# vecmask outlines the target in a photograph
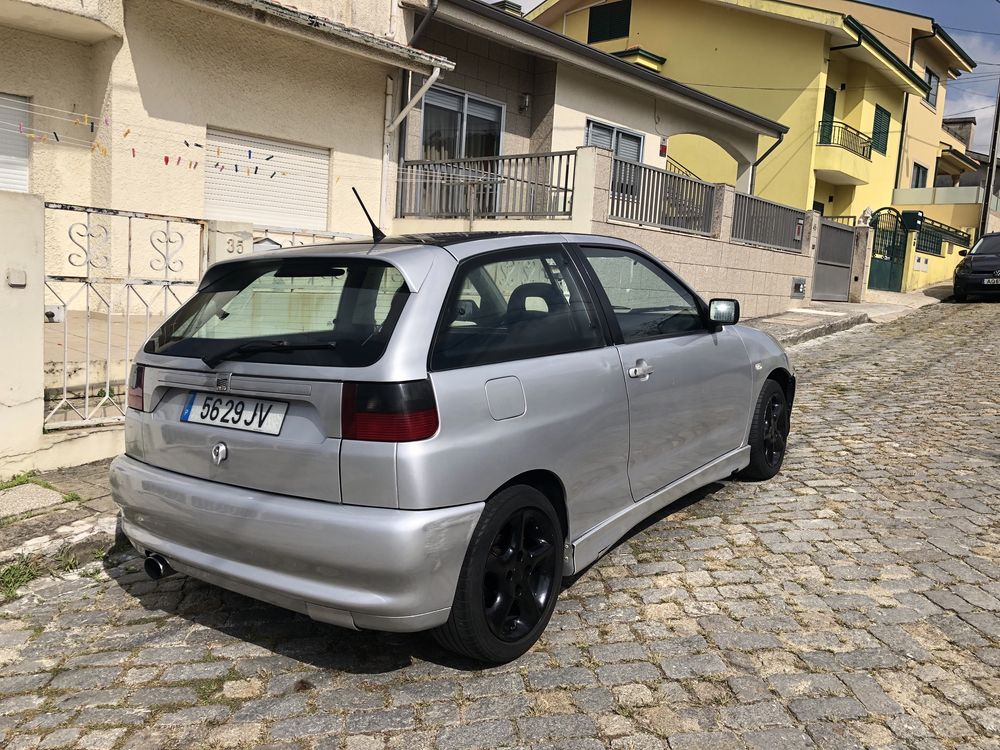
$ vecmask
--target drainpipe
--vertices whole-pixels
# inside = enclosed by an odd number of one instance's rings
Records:
[[[436,81],[440,75],[441,71],[439,67],[435,66],[431,74],[424,83],[402,109],[393,121],[386,128],[387,132],[391,132],[395,130],[420,100],[426,92]]]
[[[784,140],[784,133],[779,133],[776,142],[763,153],[751,166],[751,180],[749,190],[750,195],[754,194],[756,178],[756,169]]]
[[[420,38],[438,10],[439,0],[429,0],[427,12],[407,42],[408,46],[413,46]],[[405,69],[401,85],[401,97],[412,90],[412,73]],[[404,135],[399,140],[397,146],[397,162],[402,163],[405,158],[405,136],[406,126],[404,121],[402,131]],[[435,78],[441,73],[436,67],[432,74]],[[406,110],[407,114],[413,106],[409,106]],[[399,127],[400,123],[395,126]]]
[[[380,201],[379,212],[379,227],[388,227],[389,191],[388,179],[389,175],[389,165],[392,143],[392,132],[389,128],[390,120],[394,108],[393,104],[394,82],[392,76],[386,76],[384,115],[384,122],[382,152]]]
[[[436,13],[438,8],[439,0],[430,0],[426,14],[407,43],[412,47],[421,36]]]

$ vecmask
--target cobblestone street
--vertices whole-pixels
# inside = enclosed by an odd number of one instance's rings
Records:
[[[782,473],[769,483],[719,483],[681,501],[640,529],[565,589],[546,635],[528,655],[506,667],[485,669],[445,654],[427,635],[403,636],[344,631],[180,576],[153,583],[141,573],[135,557],[112,556],[71,573],[35,580],[17,600],[0,606],[0,745],[6,748],[160,748],[256,747],[380,749],[519,747],[703,750],[730,748],[1000,748],[1000,324],[1000,304],[938,304],[882,326],[867,325],[792,349],[799,384],[789,456]]]

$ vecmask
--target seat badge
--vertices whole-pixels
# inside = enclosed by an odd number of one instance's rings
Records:
[[[225,443],[219,442],[214,445],[211,452],[212,460],[215,466],[220,466],[222,462],[226,460],[228,456],[228,449]]]
[[[220,392],[228,392],[230,388],[232,374],[230,371],[225,373],[218,373],[216,376],[216,390]]]

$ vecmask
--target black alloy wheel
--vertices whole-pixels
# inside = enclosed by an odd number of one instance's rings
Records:
[[[790,411],[786,395],[780,384],[773,380],[769,379],[764,382],[755,407],[749,434],[750,458],[749,465],[738,475],[742,478],[753,480],[765,480],[774,477],[780,470],[787,452],[787,440],[790,430]]]
[[[533,508],[525,508],[509,517],[495,537],[486,561],[483,588],[483,603],[486,619],[494,635],[504,641],[512,642],[522,638],[538,624],[547,605],[557,561],[561,564],[554,543],[557,535],[549,517]]]
[[[477,660],[498,664],[518,658],[537,641],[551,617],[562,582],[564,532],[552,504],[544,494],[531,486],[515,485],[499,491],[487,501],[471,539],[459,577],[454,600],[448,621],[433,632],[436,639],[445,648]]]

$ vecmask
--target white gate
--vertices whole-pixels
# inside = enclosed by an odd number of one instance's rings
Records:
[[[197,219],[46,202],[45,288],[46,292],[45,357],[45,430],[57,430],[122,422],[126,405],[126,380],[134,353],[156,327],[194,292],[207,254],[206,222]]]

